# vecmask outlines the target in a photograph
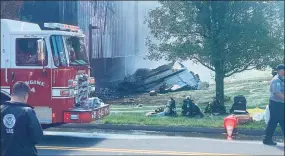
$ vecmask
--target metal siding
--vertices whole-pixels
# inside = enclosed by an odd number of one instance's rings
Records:
[[[131,1],[55,1],[44,2],[38,1],[40,2],[35,2],[38,10],[39,8],[40,10],[30,11],[34,17],[41,16],[42,21],[35,19],[34,21],[41,24],[44,22],[57,22],[69,24],[77,25],[82,29],[86,36],[89,34],[88,29],[89,24],[98,25],[101,29],[99,30],[93,30],[93,54],[94,58],[101,58],[124,57],[130,56],[135,54],[138,40],[138,33],[137,35],[138,28],[135,29],[137,21],[136,19],[138,6],[137,8],[137,2]],[[50,14],[45,11],[45,14],[42,13],[41,10],[50,10]],[[106,21],[105,20],[106,8],[108,5]],[[32,3],[25,2],[32,7]],[[104,30],[104,22],[106,22],[106,26]],[[101,44],[101,34],[103,39]],[[89,45],[88,40],[86,40],[88,46]],[[103,34],[103,30],[105,33]]]
[[[136,17],[138,8],[136,2],[130,1],[57,1],[49,2],[49,6],[43,2],[35,2],[38,3],[42,3],[39,11],[34,11],[32,16],[39,16],[43,22],[56,22],[77,25],[82,29],[86,37],[87,48],[89,48],[88,38],[89,34],[89,24],[98,26],[102,29],[92,31],[93,47],[93,58],[100,60],[101,64],[95,64],[100,66],[104,66],[104,64],[101,60],[108,60],[106,68],[96,70],[96,72],[106,71],[106,73],[114,72],[113,76],[118,76],[119,74],[126,73],[126,68],[133,68],[133,59],[136,54],[136,50],[138,39],[138,28],[135,29],[137,22]],[[46,11],[38,15],[36,14],[44,9],[50,11],[50,13]],[[104,20],[106,23],[105,34],[102,34],[104,30]],[[105,19],[106,8],[108,4],[106,22]],[[101,34],[103,39],[101,44]],[[143,39],[139,38],[141,43]]]
[[[134,6],[134,17],[133,15],[134,21],[134,26],[133,24],[134,28],[134,54],[138,54],[139,52],[138,45],[138,41],[139,33],[138,35],[139,31],[138,33],[139,27],[139,19],[138,12],[139,10],[138,5],[138,1],[133,2],[135,3]]]

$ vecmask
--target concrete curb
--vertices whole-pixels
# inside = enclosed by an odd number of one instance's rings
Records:
[[[153,126],[133,125],[123,125],[105,124],[65,124],[60,126],[60,128],[78,128],[97,129],[117,130],[123,131],[126,130],[138,130],[149,131],[168,132],[184,132],[207,133],[218,134],[225,133],[225,129],[221,128],[216,128],[196,127],[175,127],[157,126]],[[264,135],[264,130],[252,130],[242,129],[238,129],[238,134],[253,136],[260,136]],[[282,132],[276,132],[275,135],[278,136],[283,136]]]

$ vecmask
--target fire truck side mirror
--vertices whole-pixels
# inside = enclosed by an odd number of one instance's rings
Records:
[[[45,60],[45,41],[42,39],[38,39],[40,40],[37,40],[38,48],[37,46],[38,50],[37,48],[38,57],[38,61],[44,62]]]

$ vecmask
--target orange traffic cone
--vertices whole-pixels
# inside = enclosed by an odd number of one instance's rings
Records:
[[[232,140],[233,132],[234,128],[235,129],[237,125],[237,118],[235,116],[231,115],[229,117],[228,115],[225,119],[224,117],[224,127],[226,130],[227,136],[227,140]]]
[[[232,126],[228,126],[226,127],[227,135],[227,140],[232,140],[233,128]]]

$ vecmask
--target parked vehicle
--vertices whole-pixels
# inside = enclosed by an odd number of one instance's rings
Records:
[[[89,123],[93,121],[104,117],[109,114],[109,105],[102,102],[98,103],[96,98],[90,97],[90,93],[95,91],[95,78],[90,76],[90,66],[85,44],[85,37],[79,27],[70,25],[55,23],[45,23],[44,25],[48,30],[41,30],[38,24],[5,19],[1,19],[1,97],[4,96],[4,92],[10,94],[13,86],[17,81],[24,81],[28,83],[31,88],[31,94],[28,100],[29,104],[34,107],[37,116],[41,124],[76,123]]]

